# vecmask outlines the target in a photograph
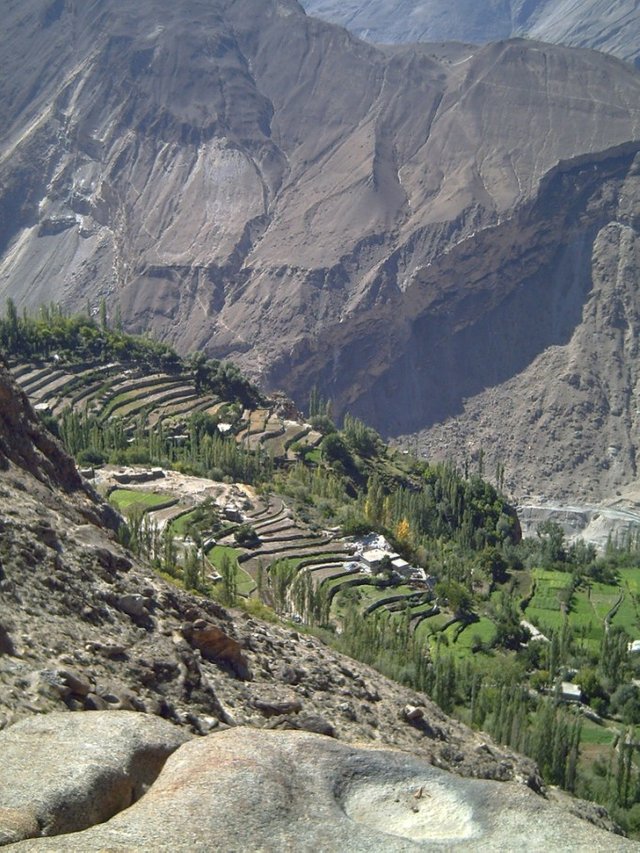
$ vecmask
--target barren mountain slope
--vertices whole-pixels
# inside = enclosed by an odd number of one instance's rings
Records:
[[[377,43],[459,41],[484,43],[520,35],[560,44],[598,49],[635,63],[640,57],[640,9],[636,0],[451,0],[427,0],[417,3],[413,0],[302,0],[302,4],[309,13],[346,27],[358,36]]]
[[[638,477],[638,436],[640,428],[640,376],[638,372],[638,342],[640,315],[640,243],[637,227],[616,219],[599,230],[592,246],[585,247],[593,266],[594,286],[582,309],[582,321],[565,344],[551,347],[541,354],[518,376],[464,400],[462,414],[412,438],[429,456],[474,460],[482,448],[487,472],[492,473],[497,463],[503,463],[509,490],[520,495],[532,494],[565,499],[600,499]],[[637,176],[634,180],[636,205],[640,197]]]
[[[591,245],[598,231],[618,216],[615,195],[640,147],[640,77],[629,66],[597,53],[517,41],[477,49],[377,48],[354,39],[342,30],[306,17],[294,0],[182,0],[130,5],[114,0],[90,7],[55,1],[45,15],[34,1],[9,4],[0,50],[12,72],[0,81],[0,103],[4,104],[0,161],[0,294],[32,306],[49,299],[80,308],[104,295],[112,315],[119,307],[129,329],[151,330],[186,350],[203,347],[213,354],[235,357],[268,387],[283,387],[303,404],[314,381],[334,400],[337,413],[350,409],[390,434],[415,431],[461,411],[463,399],[515,377],[549,346],[566,343],[575,332],[591,284]]]
[[[520,33],[532,38],[579,47],[589,47],[613,54],[624,60],[640,65],[640,6],[637,0],[575,0],[562,0],[562,2],[549,2],[520,29]]]

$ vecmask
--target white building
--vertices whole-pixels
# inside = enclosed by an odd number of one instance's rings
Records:
[[[390,554],[386,551],[378,548],[373,548],[362,552],[361,558],[365,566],[365,570],[368,570],[372,572],[377,572],[381,566],[382,560],[386,557],[399,556]]]
[[[582,702],[582,692],[579,685],[568,682],[561,682],[560,697],[563,701],[572,702]]]
[[[398,555],[391,555],[391,560],[392,566],[395,571],[404,576],[409,576],[413,570],[409,563]]]

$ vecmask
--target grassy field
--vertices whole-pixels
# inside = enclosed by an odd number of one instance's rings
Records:
[[[562,606],[564,601],[568,600],[574,577],[569,573],[536,569],[532,574],[535,581],[535,592],[525,612],[525,617],[538,627],[545,633],[561,628],[565,618],[565,614]]]
[[[640,595],[640,568],[626,568],[619,571],[622,585],[631,593],[635,595]]]
[[[611,621],[611,625],[623,628],[633,637],[640,636],[640,614],[638,608],[640,601],[640,569],[621,569],[620,574],[620,585],[592,582],[582,585],[570,595],[572,577],[569,573],[536,570],[532,573],[536,583],[535,592],[525,612],[525,617],[547,634],[562,627],[565,617],[563,602],[568,602],[567,614],[571,627],[585,645],[596,652],[600,647],[604,632],[605,620],[622,596],[622,600]]]
[[[171,533],[177,536],[184,536],[188,525],[194,517],[195,513],[195,509],[185,513],[172,521],[170,525]]]
[[[215,545],[209,551],[207,555],[208,562],[219,572],[222,557],[226,554],[233,560],[237,560],[237,557],[244,552],[239,549],[228,546]],[[246,597],[250,595],[256,587],[256,583],[253,579],[241,566],[236,563],[236,581],[237,591],[239,595]]]
[[[640,620],[638,616],[638,612],[632,597],[628,591],[624,591],[624,598],[614,617],[613,617],[610,624],[617,627],[624,628],[635,640],[640,634]]]
[[[109,500],[120,512],[127,513],[134,511],[140,511],[144,512],[162,506],[167,506],[178,501],[177,499],[165,494],[162,495],[143,491],[123,489],[116,489],[109,494]]]
[[[640,569],[621,569],[620,574],[622,591],[624,594],[624,600],[612,620],[613,625],[624,628],[632,637],[637,638],[640,634],[640,614],[638,610],[638,604],[640,601]]]
[[[422,620],[416,628],[414,636],[419,640],[426,641],[430,635],[434,634],[440,631],[445,624],[451,620],[451,614],[439,613],[423,620]]]
[[[589,596],[589,590],[577,590],[572,597],[569,618],[570,623],[576,634],[584,638],[588,645],[597,650],[600,646],[604,630],[604,621],[597,613]]]
[[[482,616],[477,622],[471,623],[461,628],[460,622],[451,623],[441,634],[445,638],[448,645],[447,652],[458,658],[462,658],[474,653],[471,649],[477,641],[489,645],[493,642],[496,632],[496,626],[491,620]],[[432,651],[435,651],[438,640],[435,633],[428,638]],[[450,620],[451,616],[447,614],[446,618]]]
[[[236,570],[236,581],[238,594],[244,597],[248,597],[256,588],[256,583],[246,571],[239,565]]]
[[[459,634],[455,645],[461,649],[466,651],[470,651],[473,644],[478,640],[483,643],[489,645],[494,641],[496,634],[496,626],[494,622],[485,617],[481,617],[479,621],[467,625]]]
[[[230,546],[218,545],[214,545],[207,553],[208,560],[214,567],[219,568],[222,556],[226,554],[233,560],[238,558],[243,552],[242,550]]]
[[[603,621],[619,599],[621,591],[620,587],[612,585],[593,582],[590,589],[590,599],[592,607],[597,617]]]
[[[618,734],[616,730],[607,727],[587,719],[584,719],[582,725],[581,744],[588,744],[610,745]]]

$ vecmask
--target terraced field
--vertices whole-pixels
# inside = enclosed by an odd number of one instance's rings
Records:
[[[295,519],[291,510],[281,498],[271,498],[269,506],[259,507],[248,519],[259,538],[259,546],[247,551],[240,558],[243,568],[256,580],[260,571],[267,571],[271,565],[285,559],[302,571],[311,571],[314,567],[323,568],[328,560],[332,563],[332,571],[341,571],[344,562],[350,558],[350,553],[344,544],[334,540],[330,534],[315,531],[298,519]]]
[[[535,588],[534,594],[526,609],[525,616],[544,633],[549,633],[562,627],[571,596],[571,592],[573,584],[573,576],[569,573],[535,569],[533,573]]]
[[[625,629],[634,638],[640,637],[640,569],[622,569],[620,572],[621,586],[624,597],[620,605],[611,619],[611,624]]]
[[[110,502],[121,512],[127,514],[136,511],[146,512],[154,509],[170,507],[177,503],[177,498],[140,490],[117,489],[110,493],[109,498]]]
[[[34,405],[46,404],[54,414],[60,414],[67,408],[90,412],[98,416],[102,420],[112,417],[130,418],[141,413],[145,414],[149,422],[156,423],[160,416],[168,416],[170,406],[175,407],[175,412],[183,415],[212,406],[217,401],[212,396],[204,397],[197,393],[193,381],[182,376],[162,373],[146,374],[134,365],[114,363],[106,365],[81,365],[65,368],[48,365],[19,365],[11,371]]]
[[[188,434],[190,414],[206,412],[231,425],[230,433],[238,443],[249,449],[262,449],[281,464],[293,463],[303,451],[320,463],[320,445],[323,435],[304,422],[280,417],[267,405],[239,413],[237,406],[210,394],[200,395],[189,375],[143,371],[138,365],[113,362],[105,365],[87,364],[64,366],[57,364],[22,364],[14,366],[12,373],[34,404],[58,416],[68,409],[95,416],[102,424],[114,419],[123,425],[125,435],[132,436],[134,428],[155,429],[162,422],[165,435],[180,437]],[[215,573],[220,549],[232,549],[238,560],[238,590],[245,595],[255,595],[259,575],[269,571],[272,564],[285,562],[297,572],[308,573],[314,591],[325,585],[328,590],[353,581],[354,574],[345,572],[345,566],[352,558],[352,548],[330,532],[314,529],[296,517],[282,499],[272,498],[267,502],[258,498],[245,520],[253,526],[258,537],[256,547],[235,549],[232,524],[207,555],[210,573]],[[168,525],[184,552],[184,538],[198,502],[179,493],[169,495],[138,489],[113,490],[110,499],[123,512],[139,511],[148,515],[150,521],[161,531]],[[391,613],[424,603],[413,598],[414,590],[404,587],[379,590],[370,575],[360,575],[363,609],[381,604]],[[426,614],[424,610],[411,614],[416,626]],[[214,542],[214,535],[200,530],[204,542]]]
[[[70,409],[95,415],[102,423],[116,417],[126,424],[136,422],[141,418],[148,429],[155,428],[161,421],[182,432],[190,415],[200,411],[230,422],[237,441],[249,449],[263,448],[276,460],[282,463],[296,460],[296,454],[289,449],[295,441],[302,447],[314,450],[322,440],[322,435],[301,422],[281,419],[267,406],[245,411],[240,419],[228,402],[210,394],[199,394],[192,379],[186,374],[146,373],[136,365],[113,362],[105,365],[87,364],[64,366],[56,364],[17,364],[12,369],[13,375],[31,400],[32,404],[57,416]]]
[[[607,622],[612,626],[624,628],[631,637],[640,636],[640,569],[621,569],[619,584],[607,584],[591,581],[573,590],[573,578],[570,573],[536,570],[532,572],[535,591],[525,611],[525,617],[548,636],[553,630],[559,630],[567,617],[575,634],[585,646],[597,652],[601,645]]]

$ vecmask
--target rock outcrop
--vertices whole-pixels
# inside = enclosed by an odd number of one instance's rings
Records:
[[[25,471],[49,487],[69,492],[78,492],[83,490],[85,486],[73,462],[54,439],[28,404],[26,396],[10,379],[8,374],[0,364],[0,469],[5,471],[12,465]]]
[[[192,851],[224,850],[358,851],[461,850],[634,850],[638,845],[603,832],[522,787],[481,780],[462,780],[433,767],[414,756],[386,749],[354,748],[317,735],[288,732],[262,732],[240,728],[187,743],[171,756],[151,789],[132,806],[99,825],[70,836],[26,841],[6,848],[17,851],[60,850],[68,845],[79,851],[103,850]]]
[[[156,779],[168,756],[190,738],[185,730],[153,716],[129,712],[113,713],[76,714],[62,713],[27,718],[0,733],[0,845],[30,837],[57,835],[76,832],[107,820],[139,799]]]

